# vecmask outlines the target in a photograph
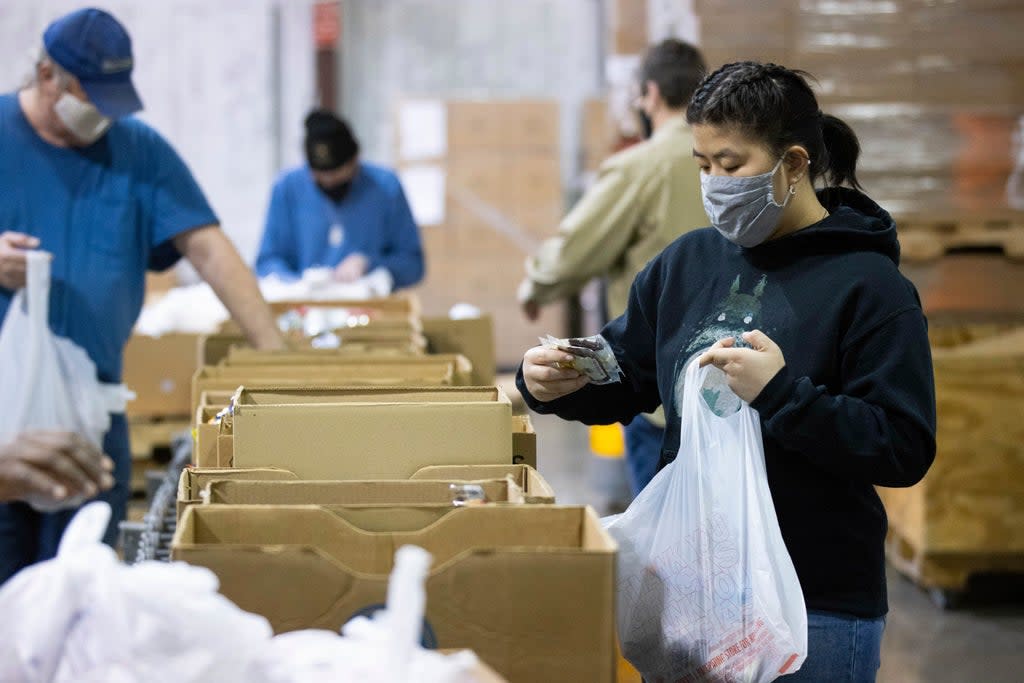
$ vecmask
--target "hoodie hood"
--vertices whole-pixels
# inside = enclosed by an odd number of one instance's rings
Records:
[[[844,187],[830,187],[817,191],[817,196],[830,215],[817,223],[789,235],[770,241],[746,251],[753,260],[767,259],[771,260],[796,258],[815,253],[869,251],[881,253],[898,265],[900,256],[900,250],[895,223],[890,214],[862,192]]]

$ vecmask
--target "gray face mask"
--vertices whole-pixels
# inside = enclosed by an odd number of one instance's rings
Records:
[[[701,172],[701,186],[704,208],[714,227],[728,240],[740,246],[750,248],[765,242],[775,231],[780,217],[790,198],[795,192],[795,187],[791,186],[782,204],[775,202],[773,178],[783,162],[781,158],[771,172],[748,177],[716,176]]]

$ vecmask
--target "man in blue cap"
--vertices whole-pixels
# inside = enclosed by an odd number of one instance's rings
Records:
[[[336,281],[352,282],[374,271],[385,270],[395,289],[413,286],[423,279],[425,267],[420,235],[402,187],[396,175],[384,167],[360,161],[358,144],[347,123],[330,111],[315,108],[305,119],[307,164],[283,172],[273,187],[264,233],[255,268],[261,276],[276,275],[286,280],[298,279],[307,268],[331,267]]]
[[[184,255],[218,295],[257,348],[282,348],[283,341],[253,276],[219,228],[218,221],[189,170],[168,143],[146,124],[129,116],[143,107],[131,79],[133,64],[131,41],[123,26],[109,14],[97,9],[82,9],[56,20],[44,32],[42,50],[31,83],[19,92],[0,96],[0,301],[0,317],[5,316],[14,292],[25,284],[25,251],[39,247],[53,253],[50,328],[84,348],[96,365],[100,381],[115,384],[121,381],[123,349],[142,306],[146,269],[165,270]],[[26,565],[54,556],[61,533],[75,511],[43,514],[21,503],[0,504],[0,583]],[[125,415],[115,413],[103,447],[114,463],[114,487],[99,495],[115,509],[106,541],[115,541],[117,521],[125,514],[131,463]]]

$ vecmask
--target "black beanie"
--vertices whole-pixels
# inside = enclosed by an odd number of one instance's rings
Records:
[[[351,161],[359,153],[359,146],[347,124],[333,113],[324,109],[315,109],[307,117],[305,121],[306,136],[305,147],[308,162],[311,169],[328,171],[333,170]]]

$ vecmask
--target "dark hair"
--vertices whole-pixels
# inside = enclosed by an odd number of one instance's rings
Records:
[[[661,96],[669,108],[679,109],[685,106],[697,88],[706,71],[706,66],[702,55],[694,46],[676,39],[667,39],[647,49],[638,75],[643,88],[648,80],[657,84]]]
[[[781,156],[785,149],[795,144],[805,147],[810,155],[809,175],[812,182],[820,175],[829,186],[847,185],[860,189],[856,173],[856,164],[861,147],[853,130],[839,118],[821,112],[815,96],[808,82],[812,77],[804,71],[789,69],[775,64],[746,61],[728,64],[708,75],[700,84],[687,109],[687,121],[692,125],[704,124],[733,127],[754,139],[763,142],[770,151]]]

